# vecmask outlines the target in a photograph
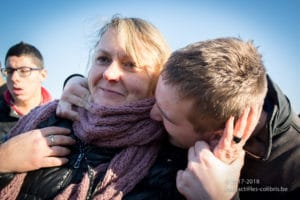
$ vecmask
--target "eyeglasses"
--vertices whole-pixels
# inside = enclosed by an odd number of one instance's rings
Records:
[[[41,68],[36,68],[26,67],[12,68],[8,67],[10,68],[1,68],[1,70],[2,74],[6,77],[12,76],[12,75],[16,70],[18,74],[21,77],[25,77],[30,76],[32,71],[38,71],[43,69]]]

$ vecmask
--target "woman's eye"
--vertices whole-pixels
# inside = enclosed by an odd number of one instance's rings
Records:
[[[99,65],[100,64],[107,64],[111,61],[110,60],[108,57],[104,56],[98,56],[100,57],[96,57],[98,58],[96,59]]]
[[[136,67],[135,63],[131,62],[124,62],[123,65],[124,67],[129,68],[135,68]]]

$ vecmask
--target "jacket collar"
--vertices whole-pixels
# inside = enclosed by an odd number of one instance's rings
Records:
[[[245,151],[252,157],[262,160],[267,160],[271,154],[272,146],[272,138],[275,136],[285,132],[288,130],[292,122],[293,115],[290,103],[288,99],[282,92],[278,86],[271,80],[269,76],[267,76],[268,85],[268,89],[263,108],[263,112],[267,114],[265,123],[259,130],[255,130],[256,132],[250,137],[245,146]]]

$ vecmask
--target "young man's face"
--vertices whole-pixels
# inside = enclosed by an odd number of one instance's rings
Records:
[[[158,121],[162,121],[169,135],[170,142],[174,145],[183,148],[188,148],[194,145],[195,142],[199,140],[204,140],[209,142],[211,134],[198,133],[194,130],[193,125],[189,122],[187,117],[189,112],[192,108],[192,100],[183,100],[178,96],[178,92],[176,87],[169,85],[165,84],[164,80],[160,77],[157,85],[155,94],[156,102],[151,111],[151,118]]]
[[[46,78],[46,72],[43,68],[42,70],[31,71],[30,75],[23,77],[20,76],[17,71],[15,71],[7,77],[7,85],[8,89],[12,96],[16,104],[34,101],[37,97],[38,99],[41,92],[42,81]],[[19,57],[15,56],[11,56],[7,58],[6,64],[6,68],[10,68],[14,69],[22,67],[28,67],[37,68],[36,64],[34,63],[32,58],[29,56],[21,56]]]

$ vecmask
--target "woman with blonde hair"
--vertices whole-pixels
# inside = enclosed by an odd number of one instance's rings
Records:
[[[154,92],[158,76],[170,53],[169,47],[157,28],[147,21],[137,18],[129,18],[113,17],[111,21],[106,24],[100,29],[98,42],[96,43],[88,77],[88,86],[90,93],[88,106],[84,109],[78,107],[79,120],[74,122],[57,117],[55,113],[58,101],[54,101],[44,106],[39,107],[20,120],[10,133],[10,137],[29,130],[51,126],[58,126],[70,128],[77,143],[71,149],[68,164],[60,167],[45,168],[31,172],[4,176],[0,176],[8,183],[2,187],[0,198],[7,199],[123,199],[160,198],[167,199],[176,195],[182,198],[176,190],[175,179],[177,168],[170,165],[164,157],[157,159],[164,133],[163,125],[150,119],[150,111],[154,103]],[[49,145],[55,152],[56,144],[55,134],[47,136]],[[164,181],[159,180],[163,177],[168,178]],[[166,181],[172,185],[166,187]],[[183,162],[182,168],[187,162]],[[181,154],[185,155],[186,151]]]

